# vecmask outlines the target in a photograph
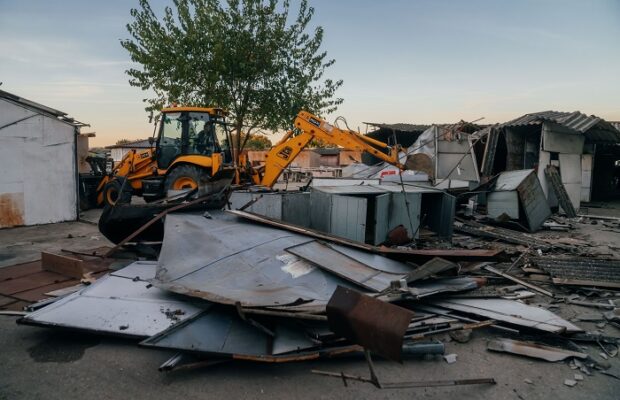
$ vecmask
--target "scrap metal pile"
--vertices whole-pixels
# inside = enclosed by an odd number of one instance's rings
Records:
[[[587,331],[549,310],[559,303],[581,304],[603,310],[598,321],[620,328],[618,308],[618,263],[575,258],[575,245],[548,242],[523,233],[502,234],[501,229],[470,220],[456,221],[456,231],[464,233],[453,241],[458,244],[481,237],[504,241],[513,251],[487,249],[439,248],[434,249],[373,246],[242,211],[232,210],[203,213],[176,213],[165,216],[164,239],[157,261],[138,261],[98,279],[95,283],[60,298],[19,319],[19,323],[138,338],[143,347],[174,349],[180,352],[159,368],[170,371],[187,363],[207,364],[231,360],[247,360],[259,362],[292,362],[364,353],[372,371],[369,378],[328,371],[312,371],[344,380],[368,382],[380,387],[406,387],[496,383],[492,377],[424,382],[382,382],[376,375],[370,353],[398,361],[411,354],[439,354],[449,363],[456,361],[456,354],[444,354],[446,333],[456,341],[467,342],[475,329],[483,335],[495,331],[487,350],[505,352],[552,361],[567,360],[585,373],[608,366],[584,352],[583,344],[601,347],[608,356],[616,356],[619,338]],[[571,253],[571,258],[556,262],[559,253]]]

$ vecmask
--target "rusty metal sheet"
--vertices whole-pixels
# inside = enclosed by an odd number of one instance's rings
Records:
[[[4,193],[0,195],[0,228],[6,228],[16,226],[24,225],[24,193]]]
[[[402,354],[403,339],[414,313],[407,309],[366,296],[354,290],[342,287],[338,287],[331,298],[327,306],[327,315],[330,328],[336,333],[386,358],[401,362]]]

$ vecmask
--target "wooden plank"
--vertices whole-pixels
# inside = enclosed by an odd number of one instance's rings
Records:
[[[17,299],[5,296],[0,295],[0,308],[2,308],[8,305],[17,301]]]
[[[36,302],[49,297],[44,294],[46,293],[78,284],[80,282],[77,280],[71,279],[64,282],[55,283],[25,291],[14,294],[13,296],[23,301],[32,302]]]
[[[45,252],[41,252],[41,263],[43,270],[57,273],[77,279],[81,279],[86,271],[84,270],[84,261],[74,258]]]
[[[41,265],[40,261],[31,262],[4,267],[0,268],[0,282],[7,280],[18,278],[24,276],[38,272],[42,271]]]
[[[39,272],[14,279],[0,282],[0,294],[12,296],[17,293],[38,288],[52,284],[70,280],[71,278],[53,272],[43,271]]]
[[[553,298],[555,294],[539,287],[530,283],[524,281],[516,277],[509,274],[504,273],[490,266],[486,266],[484,269],[516,283],[529,288],[539,293]]]
[[[620,289],[620,283],[617,282],[605,281],[579,280],[579,279],[554,278],[553,278],[551,279],[554,284],[562,285],[585,286],[589,286],[604,287],[609,288]]]

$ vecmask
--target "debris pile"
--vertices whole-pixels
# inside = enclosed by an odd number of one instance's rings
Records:
[[[606,361],[584,350],[584,345],[597,348],[608,358],[617,356],[619,337],[581,328],[581,322],[620,328],[618,261],[585,258],[586,248],[479,222],[483,218],[455,220],[455,231],[472,239],[493,239],[482,248],[463,249],[464,238],[455,237],[454,243],[445,247],[375,246],[241,210],[172,213],[165,216],[164,239],[157,261],[137,261],[71,293],[56,298],[18,320],[22,324],[75,329],[81,331],[140,339],[140,346],[178,350],[176,355],[159,367],[165,371],[235,360],[282,363],[363,354],[370,368],[369,378],[338,371],[312,370],[317,374],[340,378],[347,386],[349,381],[368,382],[380,388],[390,388],[495,383],[494,378],[473,376],[467,379],[408,382],[383,382],[374,366],[371,354],[397,361],[419,354],[442,356],[446,363],[458,363],[458,354],[445,354],[445,340],[467,343],[474,336],[489,335],[488,350],[551,361],[566,361],[587,375],[597,369],[613,376]],[[564,318],[555,312],[563,304],[594,308],[594,312]],[[488,248],[496,241],[505,242],[501,249]]]

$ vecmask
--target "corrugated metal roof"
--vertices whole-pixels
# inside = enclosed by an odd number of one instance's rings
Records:
[[[30,109],[40,114],[44,114],[55,118],[62,122],[76,126],[91,126],[89,125],[78,121],[73,118],[69,117],[67,113],[61,111],[21,97],[11,93],[1,90],[0,91],[0,98],[4,99],[8,101],[22,106],[23,107]]]
[[[429,128],[431,125],[416,124],[402,123],[397,123],[389,124],[385,123],[363,122],[365,124],[381,129],[392,129],[396,131],[407,132],[422,132]]]
[[[472,132],[484,126],[465,121],[461,121],[456,123],[422,124],[394,123],[395,124],[364,122],[362,123],[382,129],[392,129],[396,131],[407,132],[422,132],[434,125],[446,129],[458,129],[467,132]]]
[[[150,148],[154,146],[149,143],[149,139],[141,139],[137,140],[125,143],[112,145],[104,147],[107,149],[122,148]]]
[[[598,143],[616,143],[620,142],[620,131],[615,126],[601,118],[593,115],[589,116],[578,111],[572,112],[544,111],[542,112],[532,113],[498,125],[498,127],[504,127],[534,125],[539,125],[546,121],[554,122],[585,135],[589,142]]]

